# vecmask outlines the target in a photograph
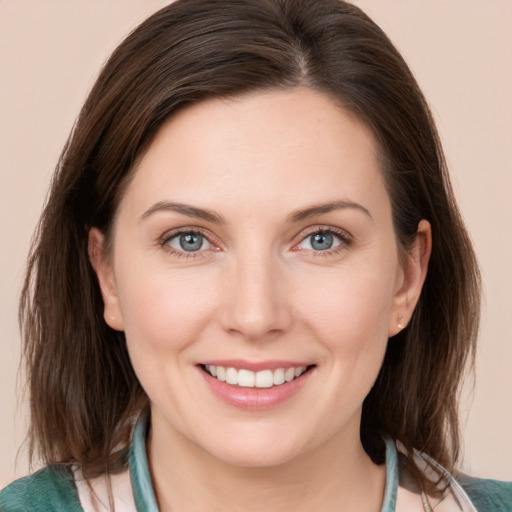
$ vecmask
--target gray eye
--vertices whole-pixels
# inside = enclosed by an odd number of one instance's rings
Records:
[[[168,242],[171,247],[179,251],[192,252],[198,251],[202,249],[206,249],[210,247],[210,243],[206,240],[204,236],[198,233],[183,233],[175,236]]]
[[[197,251],[202,247],[203,243],[203,238],[201,235],[193,234],[183,234],[185,235],[180,235],[179,239],[179,243],[181,248],[186,251]]]
[[[310,243],[312,248],[316,250],[321,250],[319,251],[326,250],[332,248],[334,240],[333,235],[328,233],[316,233],[310,236]]]
[[[342,243],[339,235],[336,235],[335,233],[324,231],[320,231],[313,233],[305,238],[303,240],[298,246],[302,249],[317,251],[326,251],[330,249],[334,248],[338,246]]]

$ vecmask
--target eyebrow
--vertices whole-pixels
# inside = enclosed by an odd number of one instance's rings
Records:
[[[307,208],[298,210],[292,213],[288,218],[288,222],[297,222],[305,220],[315,216],[328,213],[332,211],[346,209],[354,209],[362,212],[372,220],[374,220],[368,209],[357,203],[347,200],[341,200],[312,206]]]
[[[165,211],[170,211],[179,213],[191,217],[222,225],[225,221],[222,216],[210,210],[196,207],[187,204],[164,201],[161,201],[156,203],[141,215],[140,220],[143,220],[152,215],[158,212]]]
[[[165,211],[170,211],[218,224],[225,224],[224,218],[211,210],[200,208],[185,204],[166,201],[161,201],[156,203],[141,215],[140,219],[142,220],[158,212]],[[295,211],[287,217],[287,222],[296,223],[310,218],[319,215],[342,209],[355,209],[361,211],[371,219],[374,220],[367,208],[357,203],[347,200],[340,200],[313,206]]]

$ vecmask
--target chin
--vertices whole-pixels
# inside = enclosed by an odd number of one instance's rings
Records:
[[[275,467],[287,464],[296,458],[303,451],[288,439],[274,437],[266,440],[262,439],[249,441],[245,438],[232,438],[228,441],[222,444],[218,443],[208,451],[210,455],[228,465],[247,468],[264,468]]]

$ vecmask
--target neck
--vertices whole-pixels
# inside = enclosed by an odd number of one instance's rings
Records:
[[[385,467],[374,465],[362,448],[357,429],[355,437],[338,436],[308,452],[280,465],[269,467],[242,467],[229,464],[212,456],[185,439],[178,432],[161,432],[157,429],[152,429],[148,441],[148,458],[156,496],[161,512],[194,512],[198,510],[258,512],[262,510],[281,512],[292,510],[299,512],[342,510],[346,512],[376,512],[381,510],[385,484]]]

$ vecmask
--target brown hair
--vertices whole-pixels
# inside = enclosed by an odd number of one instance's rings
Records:
[[[133,420],[149,402],[130,364],[123,333],[110,329],[103,320],[103,302],[87,253],[88,228],[96,226],[108,236],[117,206],[132,169],[166,119],[185,106],[211,97],[232,96],[251,91],[302,86],[321,91],[369,125],[378,140],[381,165],[392,204],[394,228],[400,250],[409,248],[421,219],[427,219],[432,225],[433,248],[424,288],[409,326],[390,341],[381,372],[363,407],[361,439],[372,459],[382,461],[382,435],[399,440],[409,449],[417,448],[451,469],[460,449],[456,398],[467,361],[472,362],[479,316],[479,275],[474,253],[453,197],[440,142],[428,106],[407,65],[384,33],[358,7],[336,0],[178,0],[150,17],[127,37],[106,63],[85,104],[61,156],[30,255],[20,312],[31,399],[30,454],[39,453],[44,462],[79,463],[87,476],[118,470],[124,464],[122,448],[129,442]]]

